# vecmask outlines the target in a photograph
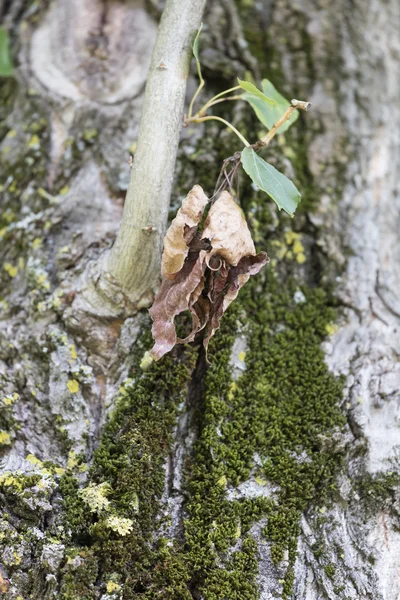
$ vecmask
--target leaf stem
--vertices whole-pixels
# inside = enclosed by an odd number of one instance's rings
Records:
[[[242,95],[233,95],[235,96],[230,96],[226,98],[221,98],[214,101],[209,104],[208,103],[207,110],[213,106],[219,103],[226,101],[231,101],[244,99],[242,97]],[[196,114],[200,114],[200,112]]]
[[[192,117],[193,107],[195,101],[201,90],[204,86],[204,79],[202,78],[201,71],[199,71],[200,82],[198,87],[191,100],[188,111],[188,116],[189,120]]]
[[[213,104],[214,104],[214,101],[229,93],[238,90],[236,89],[241,89],[240,86],[235,86],[235,87],[225,90],[216,95],[207,101],[206,103],[196,114],[200,116],[206,112],[209,107]]]
[[[238,130],[230,123],[224,119],[220,117],[216,116],[205,116],[201,117],[193,116],[195,117],[185,119],[185,125],[188,125],[190,123],[199,123],[212,120],[216,120],[223,123],[233,131],[239,138],[246,147],[250,147],[250,144]]]

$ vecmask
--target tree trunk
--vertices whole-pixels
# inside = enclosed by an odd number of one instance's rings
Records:
[[[209,3],[200,50],[208,94],[227,88],[248,70],[257,78],[268,77],[285,96],[308,99],[314,107],[283,136],[278,136],[263,155],[294,179],[304,198],[295,219],[290,219],[245,181],[241,181],[241,202],[258,245],[272,257],[268,269],[242,290],[211,343],[208,365],[199,344],[183,346],[149,368],[142,359],[152,342],[146,310],[124,320],[111,317],[106,297],[89,308],[81,293],[89,263],[95,264],[115,240],[129,177],[128,159],[136,139],[146,77],[160,9],[154,1],[57,0],[53,3],[18,0],[0,4],[12,44],[17,79],[1,80],[0,354],[1,454],[0,590],[7,599],[235,599],[398,599],[400,584],[399,476],[398,472],[400,355],[399,335],[400,254],[397,240],[400,223],[398,197],[400,98],[400,8],[397,0],[277,1],[219,0]],[[239,149],[232,134],[209,122],[183,131],[175,177],[172,209],[196,182],[211,196],[222,160]],[[260,132],[248,109],[239,103],[225,110],[253,142]],[[193,69],[188,96],[196,87]]]

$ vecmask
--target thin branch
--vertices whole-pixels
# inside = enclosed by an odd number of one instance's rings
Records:
[[[269,144],[276,134],[281,126],[287,121],[289,120],[293,112],[297,109],[308,111],[311,107],[310,103],[293,99],[291,102],[291,106],[287,108],[287,109],[280,119],[275,123],[268,133],[255,143],[251,148],[257,151]]]
[[[200,116],[205,113],[210,106],[215,103],[214,101],[218,99],[227,94],[237,90],[237,89],[241,89],[240,86],[235,86],[233,87],[223,91],[209,99],[205,104],[205,105],[195,114]]]
[[[177,152],[182,124],[182,116],[193,41],[200,24],[206,0],[167,0],[160,22],[147,82],[136,151],[122,219],[115,244],[102,265],[104,286],[109,281],[122,291],[127,303],[131,306],[143,306],[149,304],[158,285],[163,239],[166,226]]]

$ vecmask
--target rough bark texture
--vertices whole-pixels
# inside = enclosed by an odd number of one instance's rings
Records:
[[[20,1],[0,3],[12,41],[18,80],[1,81],[0,360],[0,434],[1,454],[0,589],[7,599],[115,599],[148,598],[201,599],[398,599],[400,584],[399,482],[399,308],[400,282],[398,173],[399,169],[400,11],[398,0],[276,1],[219,0],[209,4],[201,53],[209,93],[220,91],[247,70],[270,79],[286,96],[310,99],[314,109],[268,148],[268,159],[293,178],[304,196],[300,212],[293,221],[243,181],[241,199],[257,242],[272,258],[268,273],[256,277],[231,308],[211,346],[208,366],[199,345],[187,346],[145,370],[141,357],[151,345],[147,313],[122,320],[112,319],[105,300],[89,312],[82,294],[90,261],[96,262],[115,239],[129,176],[128,155],[136,137],[144,84],[160,9],[154,3],[57,0],[53,3]],[[231,133],[209,124],[184,131],[175,178],[173,209],[196,182],[211,194],[221,160],[239,148]],[[244,106],[226,108],[248,139],[258,139],[258,126]]]

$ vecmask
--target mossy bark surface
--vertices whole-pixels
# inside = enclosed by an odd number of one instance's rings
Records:
[[[264,152],[265,157],[294,180],[304,197],[295,219],[290,219],[242,178],[240,199],[258,248],[268,251],[272,263],[242,290],[212,341],[207,362],[199,343],[178,348],[158,363],[143,369],[143,355],[151,346],[150,321],[146,311],[116,320],[105,295],[94,308],[85,296],[97,261],[115,240],[129,177],[128,157],[135,145],[145,78],[159,15],[156,2],[54,2],[0,4],[11,39],[17,78],[0,81],[1,216],[0,221],[0,506],[0,591],[11,600],[241,599],[397,599],[400,582],[399,487],[398,453],[399,325],[400,256],[396,238],[400,215],[396,204],[400,117],[398,23],[400,19],[398,1],[339,2],[220,0],[208,4],[201,53],[210,96],[231,85],[235,76],[267,77],[287,96],[311,100],[314,109]],[[197,182],[211,196],[222,160],[239,149],[233,133],[209,123],[184,130],[176,169],[171,216],[188,190]],[[225,108],[250,141],[259,138],[259,126],[245,106]],[[196,87],[194,72],[189,84],[189,96]]]

